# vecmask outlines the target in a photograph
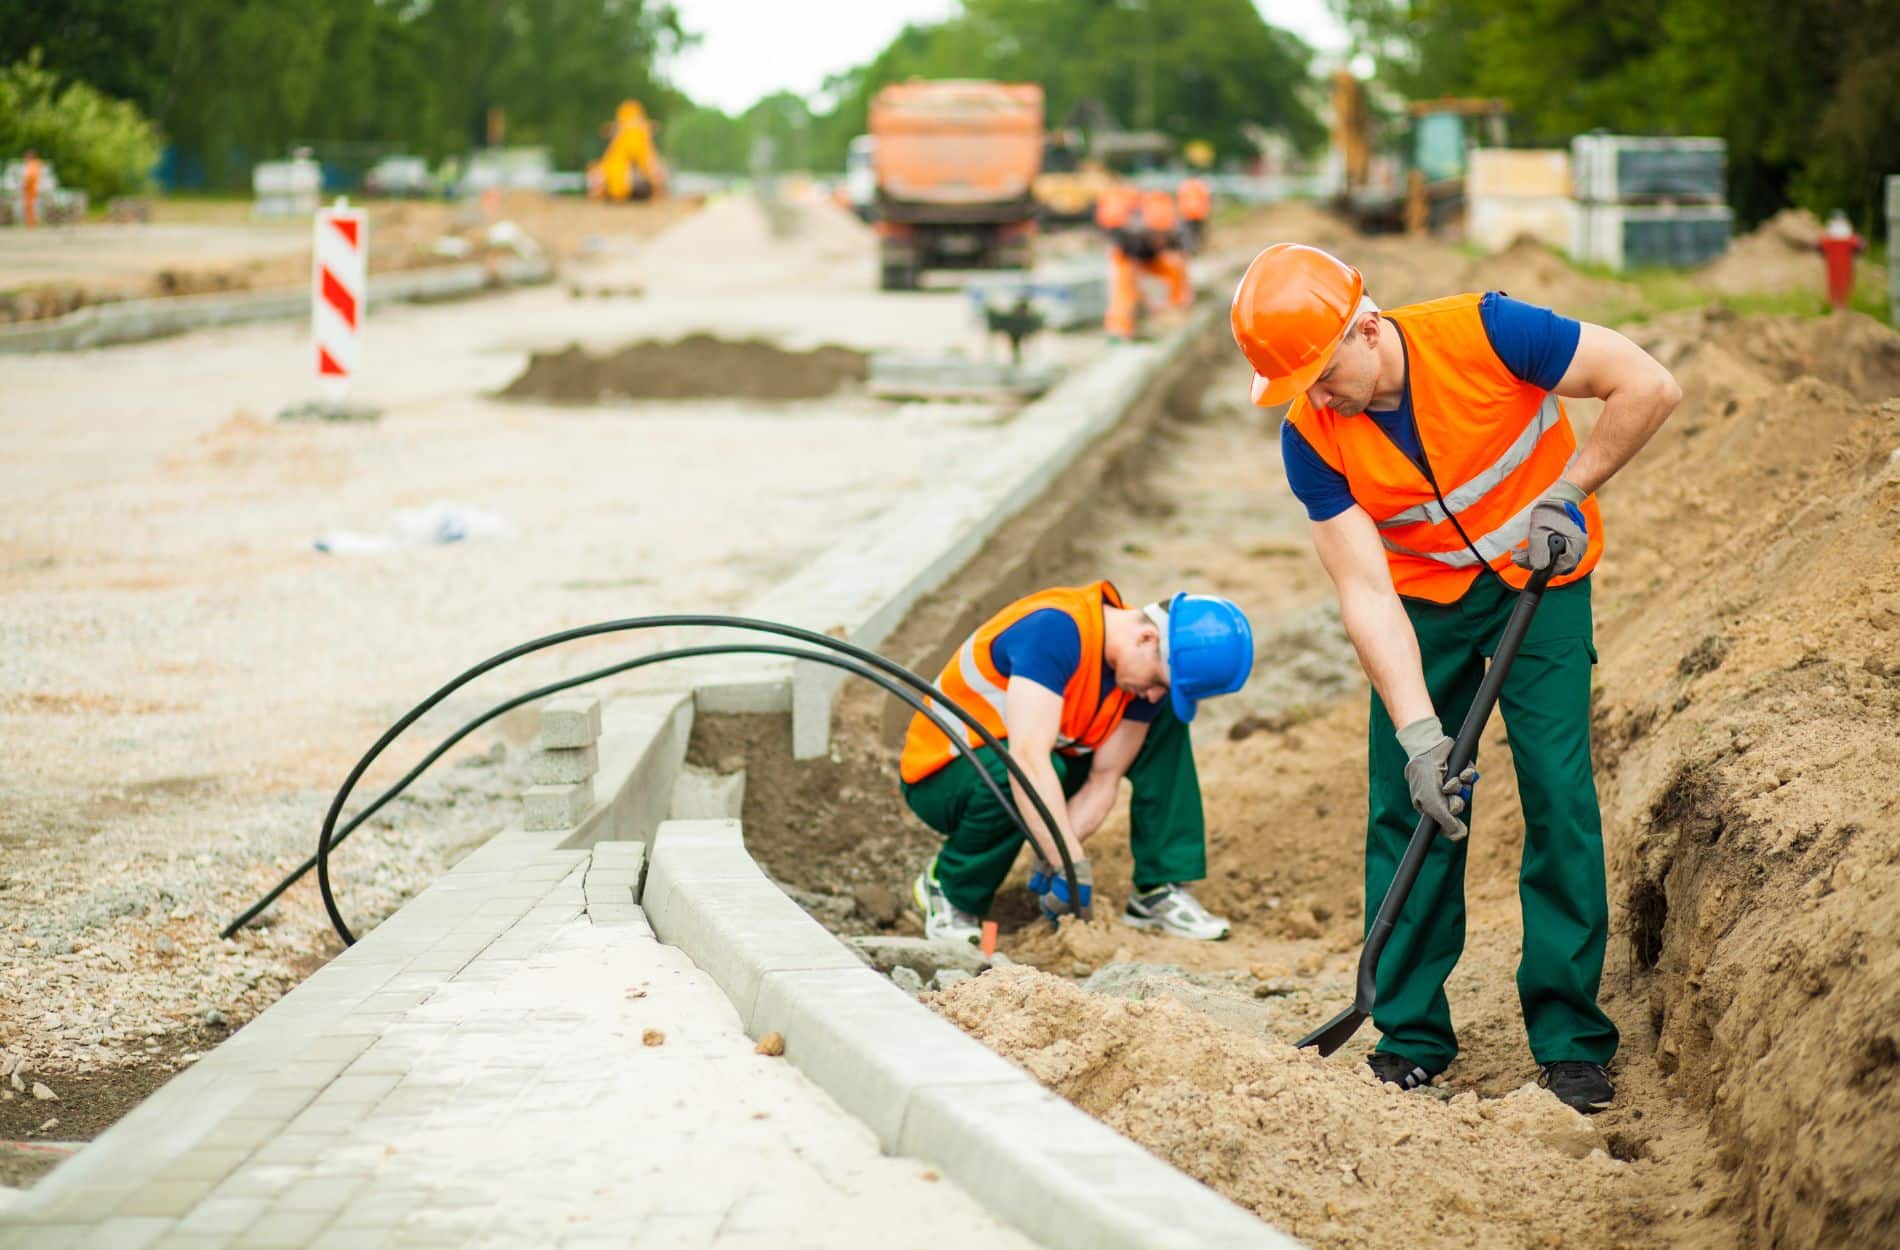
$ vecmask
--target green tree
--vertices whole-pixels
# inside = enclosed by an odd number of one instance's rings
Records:
[[[1453,0],[1341,0],[1359,47],[1375,55],[1381,79],[1410,97],[1456,94],[1497,95],[1510,100],[1523,140],[1560,144],[1576,133],[1597,128],[1636,134],[1710,134],[1728,143],[1730,198],[1743,222],[1753,222],[1794,201],[1822,212],[1845,207],[1866,227],[1878,227],[1881,177],[1900,168],[1900,6],[1887,0]]]
[[[154,126],[128,101],[111,99],[85,83],[62,81],[35,56],[0,69],[0,152],[11,155],[30,148],[53,164],[61,184],[82,189],[95,201],[144,189],[161,148]]]
[[[814,147],[821,165],[836,166],[852,136],[864,131],[871,100],[882,86],[909,78],[973,77],[1036,82],[1044,88],[1047,117],[1057,123],[1084,102],[1099,103],[1126,128],[1161,128],[1179,139],[1206,138],[1224,156],[1251,153],[1242,128],[1248,124],[1280,129],[1303,148],[1317,143],[1325,133],[1310,103],[1310,50],[1294,36],[1264,23],[1250,0],[1198,0],[1194,5],[1169,5],[1157,0],[965,0],[961,12],[942,24],[906,27],[874,60],[826,84],[833,106],[814,126]]]

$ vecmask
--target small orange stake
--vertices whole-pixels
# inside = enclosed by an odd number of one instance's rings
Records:
[[[998,934],[998,926],[996,921],[986,921],[982,923],[981,938],[981,953],[986,960],[995,956]]]

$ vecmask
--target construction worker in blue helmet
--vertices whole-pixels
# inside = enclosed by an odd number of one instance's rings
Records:
[[[1046,917],[1091,916],[1093,880],[1084,845],[1116,804],[1122,779],[1129,779],[1133,891],[1121,918],[1128,925],[1197,940],[1224,939],[1231,926],[1205,908],[1185,886],[1206,876],[1205,823],[1188,728],[1202,699],[1240,690],[1251,672],[1254,644],[1248,619],[1234,603],[1215,596],[1182,594],[1139,608],[1129,608],[1110,582],[1047,589],[1009,604],[965,639],[938,676],[937,686],[1002,741],[1057,823],[1050,831],[997,754],[950,714],[938,713],[965,735],[978,763],[965,758],[930,717],[912,716],[900,765],[903,794],[912,810],[945,841],[914,883],[927,937],[973,942],[1024,841],[1021,829],[976,773],[979,765],[1011,798],[1035,837],[1030,887]],[[1078,898],[1059,869],[1058,837],[1075,863]]]

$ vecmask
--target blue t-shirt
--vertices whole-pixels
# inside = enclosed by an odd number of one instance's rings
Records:
[[[1047,608],[1033,611],[1001,632],[991,644],[991,657],[1003,678],[1022,677],[1060,695],[1081,664],[1081,634],[1075,620],[1062,610]],[[1124,712],[1125,719],[1146,723],[1155,720],[1161,705],[1136,697]],[[1104,659],[1102,667],[1102,687],[1105,692],[1114,687],[1115,675]]]
[[[1516,300],[1497,292],[1483,294],[1479,307],[1482,323],[1492,347],[1509,370],[1522,381],[1548,391],[1560,381],[1574,357],[1580,335],[1580,322],[1542,307]],[[1281,452],[1288,483],[1314,522],[1330,520],[1354,504],[1345,475],[1326,463],[1289,421],[1281,426]],[[1424,468],[1424,453],[1412,410],[1408,382],[1397,409],[1364,413],[1415,463]]]

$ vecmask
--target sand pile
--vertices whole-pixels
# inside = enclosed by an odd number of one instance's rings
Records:
[[[1616,1208],[1610,1194],[1626,1165],[1609,1156],[1591,1123],[1534,1086],[1488,1102],[1468,1093],[1445,1103],[1378,1084],[1365,1069],[1339,1065],[1222,1027],[1171,1001],[1130,1002],[1086,992],[1063,980],[1024,968],[1005,968],[965,982],[934,998],[937,1011],[1062,1095],[1166,1160],[1317,1247],[1457,1247],[1608,1246],[1642,1231]]]
[[[1754,319],[1656,327],[1680,343],[1674,364],[1689,401],[1605,500],[1617,556],[1605,561],[1599,594],[1621,607],[1599,637],[1608,678],[1598,715],[1599,777],[1611,839],[1612,896],[1625,903],[1631,958],[1645,974],[1661,1067],[1674,1091],[1711,1108],[1714,1131],[1740,1167],[1756,1231],[1766,1244],[1892,1244],[1900,1226],[1900,930],[1900,738],[1900,335],[1850,314],[1821,320]]]
[[[1696,281],[1721,294],[1805,292],[1822,297],[1826,289],[1824,262],[1817,248],[1824,227],[1819,217],[1805,209],[1784,209],[1755,230],[1734,239],[1725,254],[1698,272]],[[1856,265],[1856,287],[1866,287],[1877,292],[1884,287],[1885,269],[1863,259]]]
[[[697,333],[673,342],[645,340],[599,357],[576,345],[559,352],[533,354],[524,372],[499,393],[504,397],[578,403],[647,399],[734,398],[791,400],[819,398],[867,377],[869,360],[864,352],[828,345],[802,352],[790,351],[762,340],[729,340]]]

